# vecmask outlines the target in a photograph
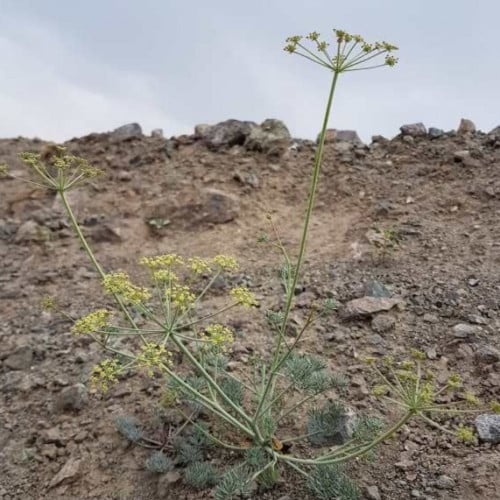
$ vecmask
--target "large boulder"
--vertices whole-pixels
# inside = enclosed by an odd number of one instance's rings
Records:
[[[472,134],[476,131],[476,127],[473,121],[466,119],[462,118],[458,127],[457,132],[460,135]]]
[[[360,146],[364,145],[360,138],[355,130],[347,130],[327,129],[325,136],[325,144],[333,143],[344,142],[352,144],[356,146]],[[319,142],[321,133],[317,138],[317,142]]]
[[[284,153],[290,145],[291,137],[289,130],[282,121],[275,119],[267,119],[258,126],[252,128],[248,137],[245,143],[245,148],[252,151],[257,151],[272,155],[280,155]]]
[[[416,123],[402,125],[400,128],[401,134],[404,136],[419,137],[426,136],[427,132],[426,128],[424,124],[420,122]]]
[[[111,138],[118,140],[129,140],[129,139],[142,137],[142,130],[141,126],[137,123],[129,123],[131,124],[126,124],[115,129],[111,133]]]
[[[230,119],[214,125],[207,125],[203,124],[195,126],[195,137],[203,142],[208,148],[215,150],[231,147],[237,145],[243,145],[253,130],[257,125],[253,122]]]

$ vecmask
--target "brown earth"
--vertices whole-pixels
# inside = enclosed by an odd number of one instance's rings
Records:
[[[301,287],[292,317],[300,321],[313,301],[333,296],[340,305],[364,295],[365,286],[375,279],[402,300],[402,306],[372,318],[348,320],[336,313],[311,331],[301,349],[324,357],[332,367],[352,378],[347,398],[357,411],[389,414],[369,393],[370,374],[360,361],[362,355],[401,354],[411,346],[425,351],[442,379],[457,370],[482,399],[500,398],[500,272],[500,140],[484,133],[446,135],[436,139],[398,137],[338,152],[328,143]],[[190,499],[210,497],[206,491],[199,494],[143,470],[148,450],[128,445],[114,428],[112,417],[119,414],[134,415],[154,429],[155,407],[162,388],[160,381],[135,374],[104,396],[92,395],[68,411],[60,399],[77,383],[86,383],[92,366],[103,357],[97,345],[70,335],[71,322],[54,313],[40,312],[39,299],[47,293],[58,298],[67,313],[76,319],[102,300],[95,274],[72,235],[58,201],[34,187],[9,177],[0,180],[0,389],[0,497],[4,499]],[[315,144],[303,140],[280,156],[270,156],[238,147],[212,152],[192,135],[167,141],[160,137],[138,137],[120,141],[108,134],[96,134],[67,142],[68,149],[106,171],[106,178],[70,194],[73,207],[105,270],[127,269],[134,275],[139,256],[170,252],[208,257],[220,252],[237,256],[242,268],[235,279],[250,286],[262,302],[261,310],[231,321],[239,333],[233,361],[244,366],[251,354],[266,354],[269,337],[261,312],[275,304],[281,289],[275,275],[281,258],[256,239],[269,230],[266,215],[271,213],[288,247],[297,245]],[[497,444],[465,445],[422,424],[411,423],[394,439],[380,447],[375,461],[352,464],[352,475],[364,489],[365,498],[496,499],[500,490],[500,451]],[[0,163],[8,163],[14,176],[25,172],[16,155],[23,151],[41,151],[45,142],[20,138],[0,140]],[[272,492],[255,494],[255,498],[282,499],[307,498],[299,479],[289,473]],[[375,229],[394,229],[402,238],[399,248],[381,256],[369,239]],[[455,324],[473,324],[465,336],[453,330]],[[218,466],[226,459],[214,454],[213,461]]]

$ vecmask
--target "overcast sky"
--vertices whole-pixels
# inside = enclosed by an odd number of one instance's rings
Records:
[[[312,138],[317,134],[330,81],[328,71],[283,51],[284,39],[291,34],[305,34],[314,30],[327,34],[335,27],[362,34],[368,40],[384,39],[401,47],[397,67],[348,74],[341,79],[330,127],[357,130],[366,141],[374,134],[397,135],[400,124],[419,121],[445,129],[456,128],[461,117],[471,118],[485,132],[500,124],[500,79],[499,38],[500,0],[257,0],[0,0],[0,137],[27,136],[60,141],[92,132],[106,131],[133,120],[140,123],[147,134],[154,128],[163,128],[166,136],[190,133],[196,123],[214,123],[230,118],[260,122],[269,117],[283,119],[295,137]]]

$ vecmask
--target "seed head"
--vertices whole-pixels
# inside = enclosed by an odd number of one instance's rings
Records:
[[[127,302],[133,304],[139,304],[145,302],[151,298],[150,292],[145,288],[136,286],[132,284],[127,273],[123,272],[116,272],[105,275],[102,284],[106,292],[109,293],[118,295]]]
[[[109,318],[111,314],[109,310],[103,309],[99,309],[75,321],[71,331],[74,335],[78,335],[96,332],[97,331],[102,330],[107,327]]]
[[[245,287],[235,287],[230,292],[231,297],[239,304],[243,306],[248,307],[257,306],[258,302],[255,297],[256,296]]]
[[[90,383],[93,388],[105,393],[109,390],[110,386],[115,384],[118,380],[118,376],[121,370],[120,364],[115,359],[107,359],[93,367],[90,379]]]
[[[224,352],[228,350],[230,345],[234,342],[234,335],[231,329],[227,327],[220,324],[214,324],[206,327],[204,336],[204,340],[208,341],[208,343]]]
[[[216,266],[221,270],[228,271],[233,271],[238,270],[239,266],[235,258],[230,256],[222,255],[217,255],[212,259],[212,263]]]
[[[165,346],[150,342],[152,343],[147,343],[142,346],[140,354],[136,357],[136,363],[137,367],[146,369],[146,372],[150,378],[154,375],[154,369],[163,366],[161,365],[171,366],[172,362],[171,360],[172,354],[166,350]]]

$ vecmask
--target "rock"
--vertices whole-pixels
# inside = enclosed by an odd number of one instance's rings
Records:
[[[247,150],[263,152],[270,155],[281,155],[286,151],[291,141],[291,136],[287,127],[282,121],[275,119],[266,119],[263,123],[256,127],[252,127],[244,145]]]
[[[483,364],[492,364],[500,361],[500,351],[494,347],[487,345],[479,347],[475,354],[475,358],[478,363]]]
[[[397,305],[401,303],[401,299],[391,298],[366,297],[368,296],[349,301],[341,310],[341,317],[346,320],[350,320],[369,317],[379,312],[384,312],[388,311]]]
[[[118,140],[128,140],[133,138],[137,138],[142,136],[142,129],[138,123],[131,123],[119,127],[115,129],[111,132],[111,137]]]
[[[203,141],[207,147],[214,150],[231,147],[237,145],[243,145],[249,136],[251,132],[257,125],[253,122],[233,120],[235,119],[230,119],[211,126],[197,125],[195,128],[195,136]]]
[[[476,132],[476,127],[474,123],[471,120],[462,118],[460,122],[459,126],[457,130],[457,133],[461,135],[467,134],[471,134]]]
[[[365,296],[381,298],[387,298],[391,297],[391,293],[381,282],[374,280],[368,282],[365,286],[364,292]]]
[[[47,240],[48,236],[48,229],[40,225],[33,220],[28,220],[19,226],[16,233],[15,240],[16,243],[34,242],[39,242]]]
[[[500,443],[500,415],[496,414],[480,414],[475,420],[476,429],[478,433],[480,440],[486,442],[494,444]]]
[[[419,122],[420,123],[408,124],[404,125],[400,127],[401,134],[404,136],[416,137],[420,137],[424,136],[428,133],[427,132],[426,128],[423,123]]]
[[[423,317],[423,321],[426,323],[433,324],[435,324],[439,322],[439,318],[435,315],[431,313],[425,313]]]
[[[455,485],[455,481],[454,479],[450,477],[445,475],[440,475],[437,480],[435,484],[438,489],[452,489]]]
[[[446,133],[441,129],[433,127],[430,127],[428,130],[428,135],[431,139],[435,139],[443,136]]]
[[[33,350],[29,345],[24,345],[18,347],[15,351],[6,358],[4,362],[5,366],[13,370],[26,370],[30,368],[32,364],[33,360]]]
[[[363,146],[364,144],[359,137],[356,131],[352,130],[345,130],[327,129],[325,136],[325,144],[335,143],[336,142],[349,143],[352,145]],[[316,143],[319,143],[320,135],[319,133]]]
[[[365,489],[365,495],[368,500],[381,500],[381,496],[378,488],[375,484],[371,486],[367,486]]]
[[[151,133],[151,137],[156,138],[164,138],[164,136],[163,129],[159,128],[155,128],[157,129],[153,129]]]
[[[113,227],[106,223],[103,223],[93,227],[89,233],[89,238],[95,243],[121,243],[122,239],[120,234],[119,229]]]
[[[73,458],[70,458],[51,481],[49,487],[52,488],[57,486],[63,482],[71,482],[75,480],[79,476],[80,472],[81,464],[81,460],[77,460]]]
[[[61,411],[74,410],[79,411],[87,404],[88,400],[87,388],[84,384],[78,383],[71,386],[67,387],[60,392],[57,398],[54,406],[57,411]]]
[[[500,126],[497,126],[488,133],[488,135],[496,136],[500,138]]]
[[[481,327],[476,325],[461,323],[454,326],[452,330],[455,338],[471,340],[479,333],[483,331]]]
[[[225,223],[235,219],[237,217],[239,210],[239,203],[238,198],[232,195],[216,189],[206,189],[202,196],[202,217],[204,222],[221,223]]]
[[[373,330],[378,333],[384,333],[394,329],[396,322],[395,318],[393,316],[386,314],[381,314],[372,319],[371,325]]]
[[[460,150],[455,152],[454,151],[453,158],[455,162],[463,162],[470,157],[470,152],[467,150]]]
[[[174,470],[161,475],[158,480],[157,484],[156,493],[158,499],[166,499],[171,497],[172,491],[172,485],[180,481],[182,477],[178,471]]]
[[[344,408],[341,413],[335,420],[334,427],[330,428],[327,435],[311,433],[310,423],[307,424],[307,430],[310,434],[309,439],[312,444],[318,446],[324,446],[339,445],[343,444],[352,438],[358,420],[354,411],[350,408]]]

